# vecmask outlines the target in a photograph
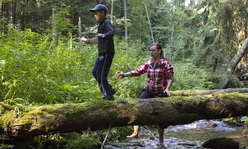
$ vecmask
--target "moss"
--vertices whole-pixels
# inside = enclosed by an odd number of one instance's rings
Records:
[[[15,122],[19,124],[18,125],[32,125],[30,129],[48,129],[52,126],[56,126],[61,122],[59,121],[65,119],[69,120],[73,120],[83,118],[85,118],[85,115],[90,115],[88,114],[94,111],[94,112],[98,112],[105,111],[105,113],[110,113],[114,116],[116,116],[112,114],[116,112],[110,111],[108,111],[115,108],[110,108],[116,106],[116,102],[106,101],[99,101],[97,102],[88,102],[73,104],[62,104],[48,105],[37,107],[31,107],[26,110],[25,114],[21,115],[18,116],[18,123],[17,121]]]
[[[218,107],[227,108],[225,109],[231,111],[235,113],[240,113],[242,115],[241,113],[245,114],[247,110],[245,107],[247,106],[248,102],[248,95],[243,94],[235,92],[232,93],[218,94],[213,95],[214,98],[216,102],[215,106],[218,108]]]
[[[186,105],[188,106],[203,103],[201,102],[205,102],[211,97],[207,96],[187,96],[182,98],[181,96],[170,96],[172,97],[168,97],[165,99],[158,99],[163,102],[167,102],[173,105]]]
[[[248,95],[246,94],[242,94],[237,92],[233,92],[231,93],[225,93],[219,94],[215,94],[212,96],[219,98],[219,99],[232,100],[236,99],[241,100],[248,102]]]
[[[16,118],[15,113],[15,111],[8,111],[4,113],[0,118],[0,127],[4,129],[5,130],[9,128],[9,126],[11,126],[15,121],[15,116]]]
[[[215,149],[219,148],[222,149],[227,148],[232,149],[230,148],[234,149],[238,149],[239,147],[239,142],[236,141],[230,138],[226,138],[225,137],[221,138],[214,138],[207,141],[202,145],[202,147],[207,148],[217,148]]]

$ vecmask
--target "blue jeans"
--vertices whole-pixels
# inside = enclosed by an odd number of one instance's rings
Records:
[[[114,55],[114,53],[102,53],[104,54],[99,54],[98,58],[96,59],[94,67],[92,73],[96,80],[97,80],[99,87],[100,91],[104,94],[110,96],[112,96],[112,94],[110,90],[112,89],[112,87],[108,82],[107,78],[112,62]]]

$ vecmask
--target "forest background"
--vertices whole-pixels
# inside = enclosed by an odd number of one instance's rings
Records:
[[[91,37],[95,36],[97,29],[97,23],[88,10],[98,3],[103,3],[109,8],[108,17],[112,22],[115,30],[115,46],[116,52],[109,76],[109,81],[117,90],[116,99],[131,98],[137,98],[146,83],[146,76],[117,80],[115,74],[119,72],[127,72],[133,70],[150,58],[148,49],[152,42],[158,42],[163,45],[166,57],[171,61],[175,71],[175,79],[171,90],[204,89],[219,89],[233,58],[247,37],[248,2],[244,0],[152,0],[86,0],[82,1],[76,0],[38,0],[34,1],[26,0],[0,0],[0,7],[0,78],[0,101],[20,109],[28,105],[36,105],[60,103],[74,103],[101,99],[97,83],[91,73],[97,54],[97,46],[83,43],[78,40],[80,36]],[[245,83],[241,82],[233,75],[228,87],[245,87]],[[246,55],[242,64],[246,65]],[[236,72],[243,71],[240,66]],[[4,108],[0,107],[0,112],[4,112]]]

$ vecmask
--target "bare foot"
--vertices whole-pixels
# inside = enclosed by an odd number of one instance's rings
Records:
[[[129,138],[138,138],[138,134],[134,134],[134,133],[131,135],[126,137]]]

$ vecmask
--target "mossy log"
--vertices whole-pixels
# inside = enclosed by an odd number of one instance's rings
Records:
[[[226,93],[222,94],[218,94],[199,96],[173,96],[165,98],[147,99],[124,100],[106,101],[95,101],[80,103],[68,104],[59,104],[51,105],[26,107],[24,111],[20,112],[12,110],[8,111],[1,115],[0,120],[1,140],[12,140],[25,139],[32,136],[69,132],[78,132],[84,130],[99,130],[108,128],[109,126],[114,127],[134,125],[159,125],[165,127],[171,125],[191,123],[196,120],[205,119],[215,119],[233,116],[242,116],[248,114],[248,95],[237,93]]]
[[[234,92],[243,93],[248,93],[248,88],[230,88],[228,89],[222,89],[206,90],[183,90],[173,91],[169,92],[171,93],[171,96],[185,96],[200,95],[207,95],[221,93],[230,93]]]

